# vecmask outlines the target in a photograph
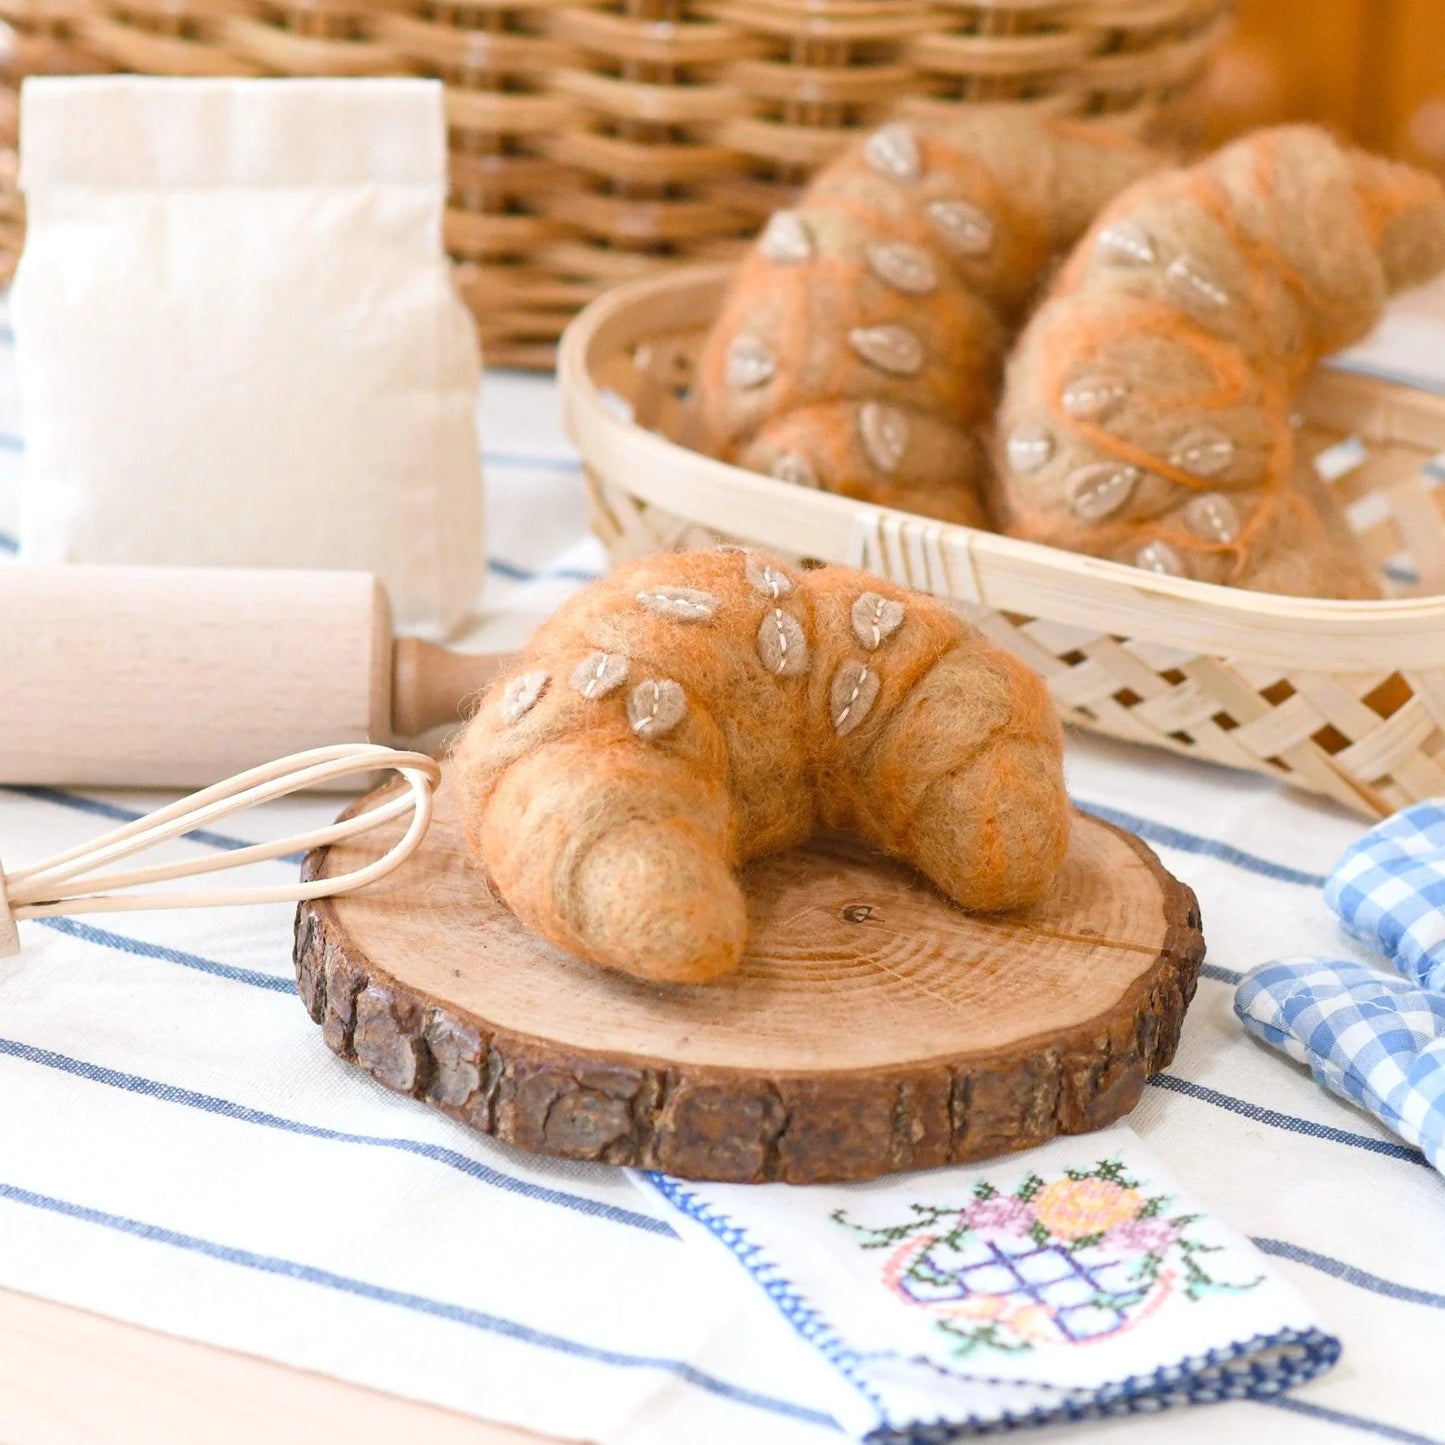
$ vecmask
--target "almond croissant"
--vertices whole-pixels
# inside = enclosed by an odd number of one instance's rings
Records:
[[[1071,816],[1061,777],[1061,726],[1038,676],[936,602],[857,571],[831,567],[800,573],[762,555],[735,549],[649,557],[584,590],[544,623],[514,670],[491,687],[453,754],[470,847],[508,906],[533,932],[579,957],[650,980],[699,984],[735,969],[746,944],[747,916],[735,870],[751,858],[802,843],[818,829],[842,830],[916,867],[963,908],[995,911],[1038,899],[1063,859]]]
[[[1360,338],[1377,322],[1388,294],[1431,278],[1445,266],[1445,193],[1431,176],[1342,146],[1317,129],[1294,127],[1263,132],[1227,147],[1195,167],[1140,181],[1107,209],[1080,245],[1023,335],[1010,363],[999,425],[997,512],[1009,533],[1167,573],[1272,592],[1362,599],[1379,594],[1370,571],[1333,504],[1296,452],[1291,418],[1305,376],[1321,357]]]
[[[1157,157],[1132,142],[1008,112],[978,112],[943,125],[888,124],[816,176],[796,208],[775,214],[737,275],[699,359],[685,442],[695,449],[783,479],[969,525],[987,525],[981,497],[987,461],[980,435],[996,406],[1002,360],[1016,322],[1055,258],[1069,247],[1107,200],[1157,164]]]

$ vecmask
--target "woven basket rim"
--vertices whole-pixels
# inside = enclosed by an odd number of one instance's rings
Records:
[[[1285,596],[1147,573],[1130,566],[800,487],[706,457],[616,414],[592,374],[593,364],[609,348],[687,329],[710,312],[733,267],[723,264],[688,267],[616,286],[586,307],[563,332],[557,372],[564,423],[587,464],[638,500],[681,514],[724,535],[745,531],[758,544],[845,564],[855,560],[857,530],[889,528],[929,535],[963,559],[976,584],[962,599],[1005,612],[1032,613],[1062,622],[1066,597],[1077,598],[1076,624],[1095,632],[1134,636],[1160,644],[1326,671],[1376,671],[1386,655],[1395,667],[1445,666],[1445,595],[1354,602]],[[1331,371],[1328,384],[1367,391],[1387,404],[1423,408],[1445,427],[1445,398],[1402,385]],[[642,328],[643,315],[666,315],[670,327]]]

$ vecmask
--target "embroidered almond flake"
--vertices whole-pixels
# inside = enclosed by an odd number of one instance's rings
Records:
[[[842,664],[833,678],[830,691],[830,715],[838,736],[847,736],[863,722],[876,702],[880,687],[880,678],[863,663],[850,659]]]
[[[1067,481],[1070,504],[1075,513],[1085,520],[1096,521],[1112,514],[1124,505],[1135,488],[1140,474],[1135,467],[1108,462],[1086,465],[1074,472]]]
[[[625,659],[614,654],[594,652],[576,666],[569,679],[570,687],[586,699],[596,699],[604,697],[614,691],[626,681],[628,674],[628,666]]]
[[[1229,306],[1231,299],[1230,295],[1201,261],[1187,255],[1181,255],[1168,266],[1165,273],[1166,281],[1177,299],[1185,305],[1213,310]]]
[[[1227,497],[1219,493],[1209,493],[1194,498],[1185,509],[1184,518],[1191,531],[1207,541],[1222,544],[1232,543],[1239,534],[1241,525],[1239,513],[1234,503]]]
[[[534,707],[547,687],[549,676],[546,671],[536,670],[522,674],[512,679],[504,688],[497,709],[505,723],[513,724]]]
[[[1098,234],[1096,245],[1097,254],[1106,262],[1127,266],[1148,266],[1156,260],[1157,254],[1152,238],[1137,223],[1125,220],[1112,224]]]
[[[1224,433],[1206,429],[1188,432],[1171,451],[1169,459],[1172,464],[1197,476],[1205,478],[1215,477],[1228,469],[1234,459],[1235,449],[1233,441]]]
[[[780,455],[772,462],[770,470],[772,476],[778,479],[792,484],[816,489],[819,485],[818,479],[812,468],[804,458],[796,453],[786,452]]]
[[[806,224],[795,211],[784,210],[774,213],[763,232],[759,244],[762,254],[772,261],[782,264],[796,264],[807,260],[812,256],[813,246]]]
[[[924,348],[916,335],[904,325],[884,324],[874,326],[853,328],[849,333],[849,341],[855,351],[867,362],[892,375],[913,376],[921,370],[924,360]]]
[[[679,683],[669,679],[645,681],[632,690],[627,703],[627,716],[633,731],[640,737],[650,740],[664,736],[676,728],[686,715],[687,708],[685,695]]]
[[[810,661],[805,635],[798,619],[778,608],[774,608],[764,615],[757,636],[757,646],[760,658],[768,671],[779,676],[798,676],[807,672]]]
[[[1135,559],[1135,565],[1141,569],[1162,575],[1182,576],[1184,570],[1180,557],[1172,547],[1160,540],[1153,540],[1138,550]]]
[[[904,621],[905,609],[901,603],[872,592],[865,592],[856,599],[851,610],[852,631],[861,645],[870,651],[875,650],[892,637]]]
[[[720,604],[714,595],[705,591],[682,587],[661,587],[650,591],[636,593],[636,601],[647,610],[672,620],[695,622],[713,620]]]
[[[876,171],[897,180],[914,180],[921,174],[921,159],[915,134],[911,127],[904,123],[894,122],[884,126],[869,137],[864,150],[865,160]]]
[[[909,437],[909,423],[904,413],[894,407],[871,400],[860,407],[858,415],[859,430],[865,449],[876,467],[887,474],[896,470],[907,448]]]
[[[888,243],[869,243],[864,252],[870,267],[879,278],[894,289],[909,295],[923,295],[932,292],[937,286],[937,270],[933,258],[922,248],[902,242]]]
[[[745,333],[734,337],[728,348],[724,364],[724,379],[729,386],[742,390],[754,389],[768,382],[775,374],[776,364],[772,353],[765,343],[755,336]]]
[[[928,205],[927,212],[942,237],[955,252],[968,257],[979,257],[988,253],[993,247],[995,236],[995,226],[992,218],[972,204],[961,200],[937,200]]]
[[[1055,442],[1051,433],[1042,427],[1034,425],[1018,427],[1007,438],[1006,449],[1009,465],[1017,473],[1026,474],[1038,471],[1052,459],[1055,451]]]
[[[1127,387],[1116,378],[1104,375],[1086,375],[1069,382],[1062,391],[1061,402],[1064,410],[1069,416],[1079,419],[1100,419],[1114,409],[1128,394]]]
[[[746,577],[752,587],[762,595],[777,600],[787,597],[796,589],[792,579],[780,569],[768,563],[760,563],[749,556],[746,566]]]

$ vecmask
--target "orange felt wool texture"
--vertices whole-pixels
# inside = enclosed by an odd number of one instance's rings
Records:
[[[775,214],[742,264],[699,359],[684,440],[695,449],[786,480],[970,525],[987,526],[985,434],[997,403],[1003,358],[1018,320],[1054,261],[1076,239],[1104,203],[1159,163],[1157,156],[1128,140],[1014,113],[984,111],[937,126],[891,122],[818,174],[795,208]]]
[[[995,512],[1008,533],[1166,573],[1278,593],[1341,598],[1377,597],[1379,588],[1337,510],[1295,447],[1291,417],[1302,380],[1320,358],[1362,337],[1375,324],[1390,293],[1432,278],[1445,266],[1445,191],[1427,174],[1344,147],[1312,127],[1290,127],[1256,133],[1195,166],[1142,180],[1111,204],[1086,234],[1024,332],[1010,360],[997,431]]]
[[[761,554],[730,549],[648,557],[585,589],[545,622],[514,669],[490,687],[452,754],[470,848],[504,902],[534,932],[571,954],[648,980],[705,983],[735,970],[746,944],[748,916],[735,871],[748,860],[801,843],[819,830],[842,831],[913,865],[962,908],[991,911],[1025,905],[1040,897],[1065,856],[1071,810],[1063,787],[1061,729],[1046,688],[1034,673],[935,601],[849,568],[794,570]]]

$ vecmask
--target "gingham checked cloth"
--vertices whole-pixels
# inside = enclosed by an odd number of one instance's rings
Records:
[[[1310,1068],[1322,1086],[1366,1108],[1397,1134],[1419,1148],[1436,1168],[1445,1170],[1445,803],[1432,800],[1407,808],[1370,831],[1346,851],[1327,881],[1323,896],[1350,935],[1388,959],[1402,977],[1392,978],[1364,964],[1318,958],[1290,958],[1255,969],[1245,977],[1236,995],[1236,1010],[1246,1029]]]

